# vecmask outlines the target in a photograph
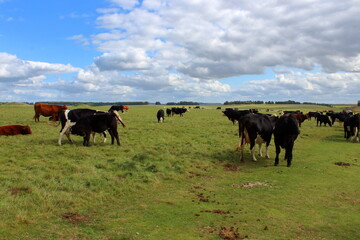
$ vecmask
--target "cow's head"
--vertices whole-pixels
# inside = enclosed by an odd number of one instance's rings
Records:
[[[32,134],[32,132],[29,126],[27,125],[25,126],[21,126],[21,127],[20,131],[22,135],[31,134]]]

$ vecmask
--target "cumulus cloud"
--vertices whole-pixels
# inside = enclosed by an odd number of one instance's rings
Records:
[[[46,74],[59,74],[70,73],[78,71],[79,69],[74,67],[70,65],[46,63],[47,62],[39,62],[22,60],[17,58],[17,56],[6,53],[0,53],[0,82],[11,82],[30,79],[38,77],[42,77]]]
[[[100,51],[107,51],[102,56],[95,58],[95,63],[101,71],[110,70],[129,71],[146,69],[153,70],[153,75],[159,70],[159,76],[163,76],[164,70],[177,72],[189,78],[183,78],[183,84],[193,88],[188,91],[197,90],[192,84],[188,85],[190,79],[202,79],[201,86],[229,77],[252,74],[261,74],[268,68],[280,67],[313,70],[317,65],[327,78],[329,73],[344,72],[359,72],[360,54],[360,29],[355,26],[360,20],[360,5],[353,0],[346,0],[341,2],[313,0],[284,2],[285,1],[227,1],[215,0],[210,2],[205,0],[191,1],[163,1],[145,0],[140,4],[135,1],[111,1],[117,5],[130,11],[125,13],[120,11],[103,11],[96,21],[99,27],[108,31],[94,36],[93,41],[97,44]],[[288,89],[292,87],[323,92],[321,84],[308,83],[303,86],[282,80],[274,79]],[[145,85],[151,86],[151,79],[143,73],[142,78],[149,82]],[[264,86],[272,87],[264,82]]]

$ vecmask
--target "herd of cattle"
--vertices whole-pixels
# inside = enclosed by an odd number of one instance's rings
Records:
[[[244,161],[244,157],[243,152],[245,143],[249,143],[253,161],[257,161],[254,149],[255,144],[259,144],[259,156],[262,156],[262,144],[265,143],[266,149],[266,158],[269,158],[268,149],[272,135],[274,135],[275,148],[276,148],[275,166],[277,166],[279,162],[279,155],[281,148],[285,148],[285,160],[287,160],[287,166],[290,167],[292,159],[292,151],[295,141],[300,133],[299,128],[303,122],[307,119],[315,118],[317,122],[317,126],[321,126],[322,124],[332,126],[336,120],[343,123],[344,129],[344,137],[351,140],[353,142],[359,142],[360,116],[359,114],[354,114],[351,112],[339,112],[341,113],[328,112],[324,113],[320,112],[311,112],[304,114],[299,111],[282,111],[280,117],[275,115],[258,113],[258,111],[254,109],[246,110],[235,110],[227,107],[223,112],[226,117],[234,123],[238,120],[239,128],[239,135],[240,139],[238,147],[241,151],[241,161]]]
[[[299,111],[282,111],[280,117],[273,115],[259,113],[256,109],[242,110],[236,110],[228,108],[222,112],[234,124],[236,120],[239,125],[239,136],[240,140],[238,146],[241,151],[241,161],[244,161],[244,144],[249,143],[253,162],[257,161],[254,149],[255,144],[259,144],[259,156],[262,156],[262,144],[265,143],[266,149],[266,158],[269,158],[268,149],[273,134],[276,149],[275,166],[279,165],[279,156],[281,148],[285,149],[285,158],[287,161],[287,166],[291,167],[293,145],[295,141],[300,133],[299,129],[302,123],[307,119],[315,118],[317,122],[317,126],[326,125],[332,126],[336,120],[343,122],[344,130],[344,137],[354,142],[359,142],[360,115],[343,112],[338,113],[330,112],[311,112],[304,114]],[[89,109],[75,109],[69,110],[66,105],[59,105],[40,103],[35,103],[34,108],[35,114],[34,118],[37,123],[41,115],[47,117],[53,121],[59,121],[61,128],[58,141],[60,146],[64,133],[72,144],[71,134],[83,136],[83,146],[89,146],[90,138],[92,134],[95,141],[95,133],[102,133],[106,142],[106,131],[109,132],[113,145],[115,140],[119,146],[120,144],[119,136],[116,125],[121,124],[125,128],[126,126],[117,111],[123,112],[129,110],[128,106],[113,106],[106,112]],[[29,126],[17,125],[0,126],[0,135],[23,135],[32,133]],[[182,115],[187,112],[187,108],[182,107],[166,108],[166,112],[167,118],[176,114]],[[157,113],[158,122],[163,122],[165,118],[165,111],[161,108]]]

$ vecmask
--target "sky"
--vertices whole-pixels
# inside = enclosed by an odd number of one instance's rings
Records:
[[[81,101],[104,102],[141,101],[168,103],[166,102],[191,101],[209,103],[222,103],[226,101],[282,101],[291,100],[303,102],[356,104],[360,97],[360,5],[358,0],[260,0],[256,1],[238,0],[91,0],[84,1],[56,0],[0,0],[0,102]]]

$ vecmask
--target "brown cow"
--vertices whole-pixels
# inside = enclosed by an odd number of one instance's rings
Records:
[[[1,126],[0,129],[0,135],[10,136],[11,135],[20,135],[20,134],[24,135],[28,134],[32,134],[32,132],[29,126],[27,125],[10,125],[6,126]]]
[[[46,117],[50,116],[50,120],[55,121],[59,120],[58,119],[59,112],[62,110],[65,110],[69,108],[65,105],[46,104],[44,103],[35,103],[34,107],[35,115],[34,117],[35,121],[35,122],[39,122],[39,118],[41,114],[42,115]]]

